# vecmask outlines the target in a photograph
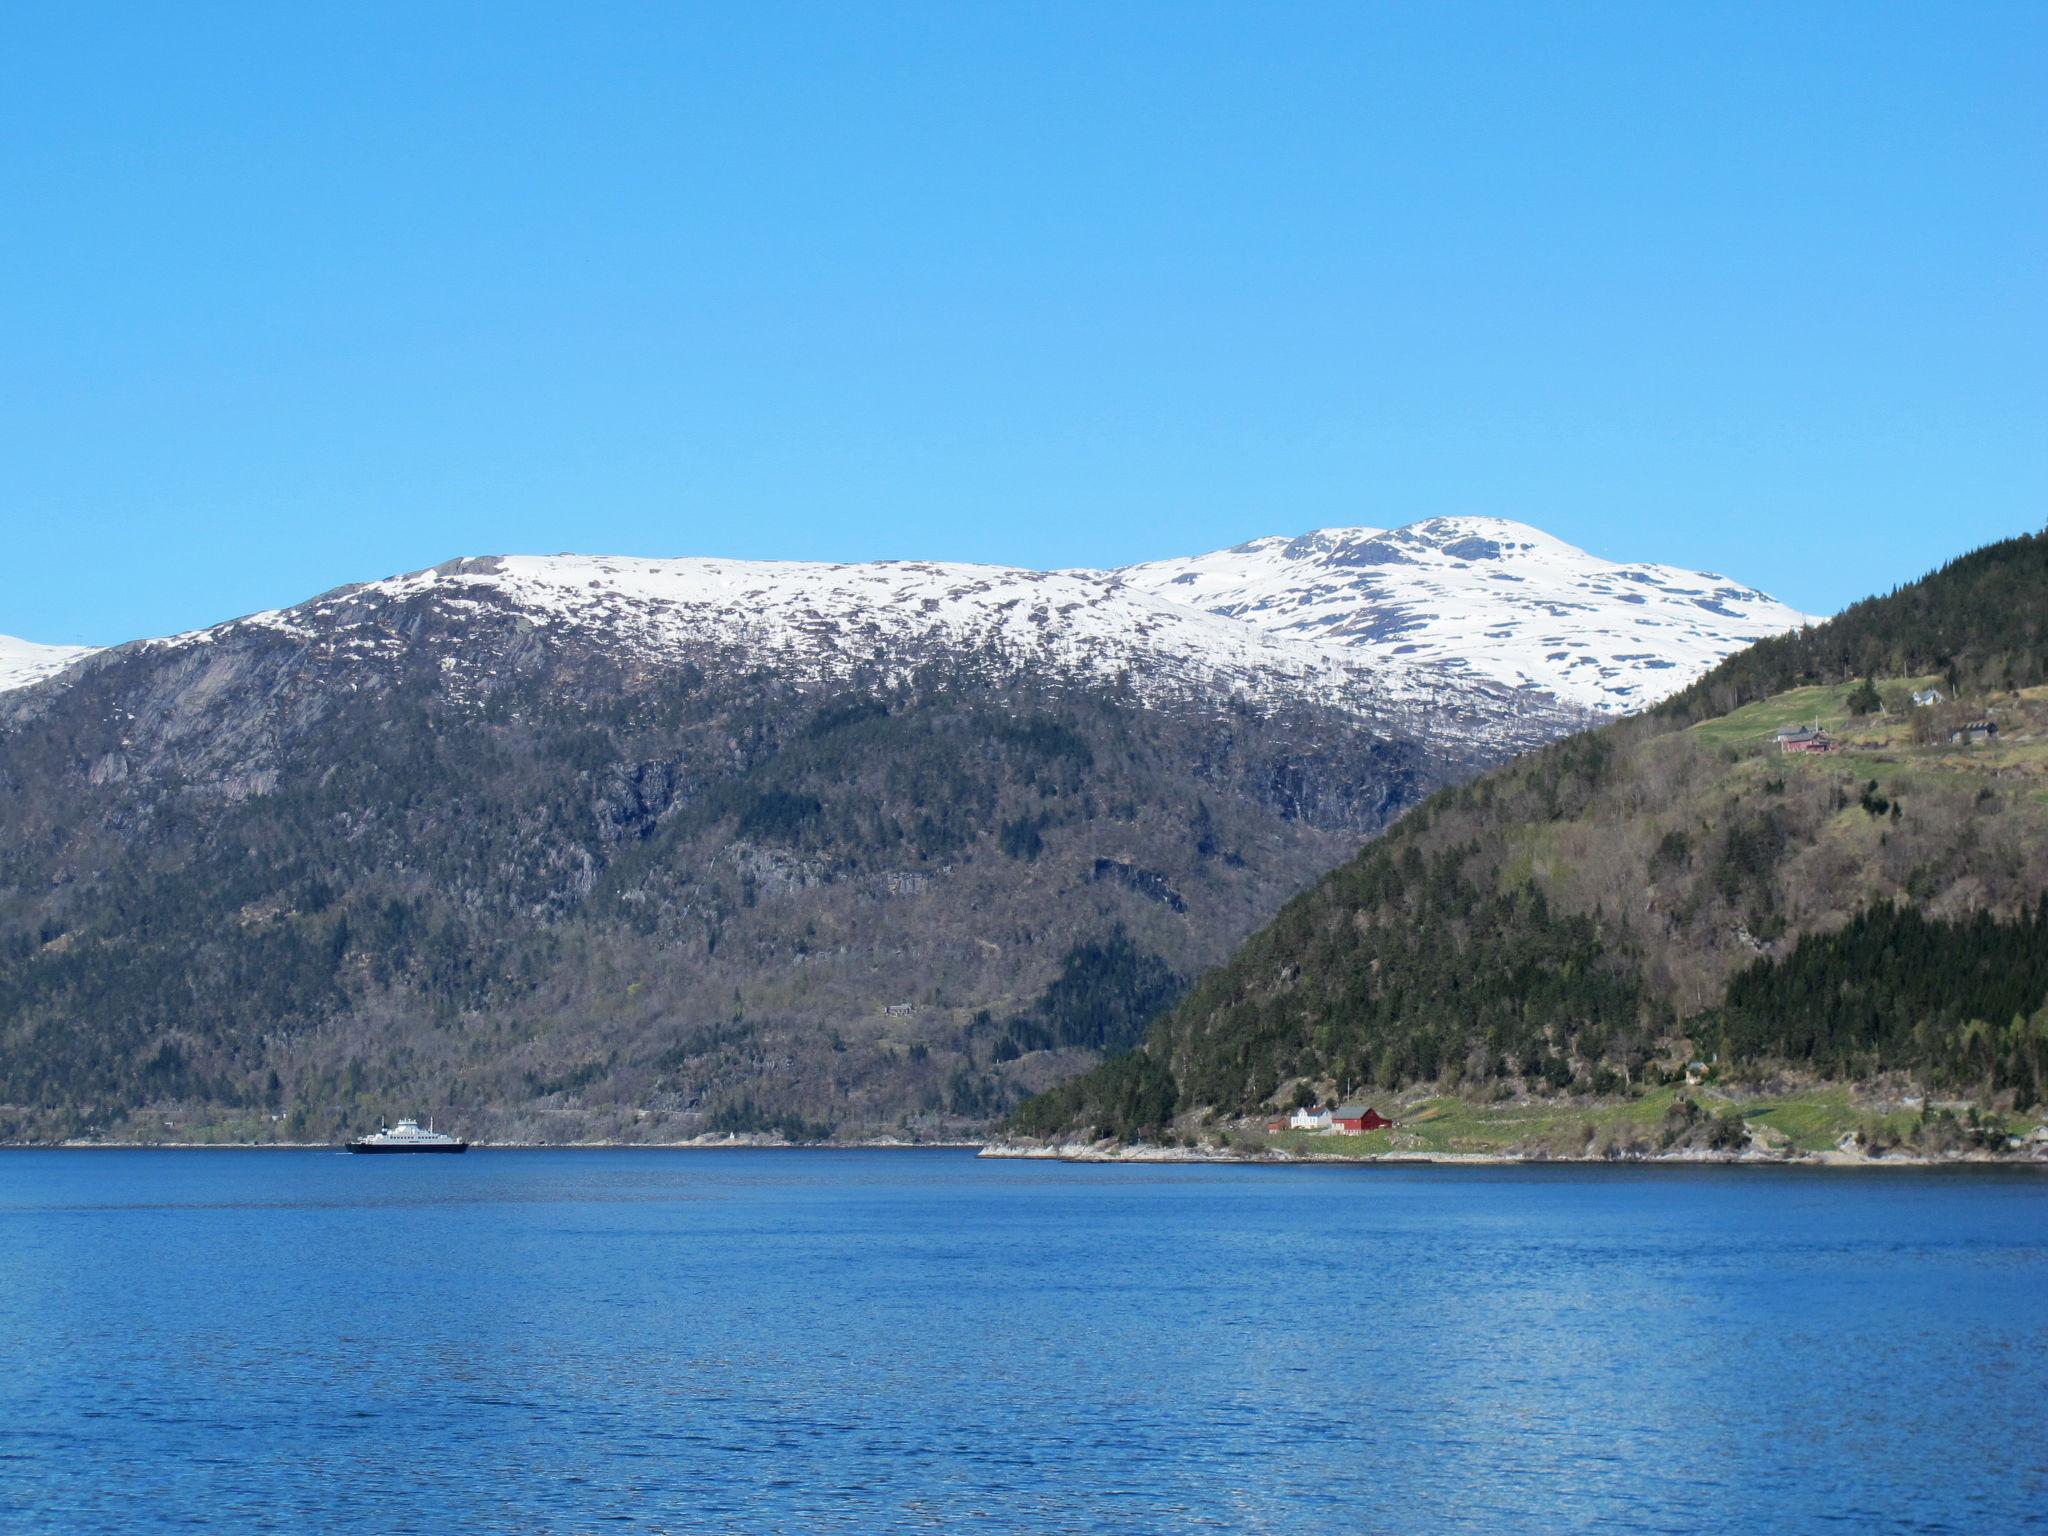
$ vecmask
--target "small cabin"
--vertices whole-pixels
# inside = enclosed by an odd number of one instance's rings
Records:
[[[1332,1129],[1344,1134],[1360,1134],[1377,1129],[1389,1127],[1392,1123],[1371,1107],[1359,1105],[1340,1106],[1330,1117]]]
[[[1930,687],[1912,693],[1912,702],[1914,706],[1923,708],[1936,706],[1944,702],[1944,696],[1940,688]]]
[[[1951,733],[1951,744],[1974,744],[1995,740],[1998,733],[1997,722],[1988,719],[1966,722]]]

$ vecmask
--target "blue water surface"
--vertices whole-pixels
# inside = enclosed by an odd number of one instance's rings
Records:
[[[2048,1174],[2027,1170],[1857,1172],[1738,1169],[1128,1167],[989,1162],[958,1152],[474,1152],[462,1158],[368,1159],[323,1152],[88,1152],[0,1153],[0,1527],[30,1531],[276,1530],[885,1532],[2008,1530],[2048,1523]]]

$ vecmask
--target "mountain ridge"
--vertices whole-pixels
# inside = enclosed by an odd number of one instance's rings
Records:
[[[1605,562],[1529,526],[1494,517],[1430,518],[1396,529],[1329,529],[1258,539],[1229,549],[1107,570],[1048,571],[926,560],[844,563],[575,555],[465,556],[419,571],[338,587],[294,605],[131,645],[185,645],[237,624],[290,628],[294,616],[381,594],[401,597],[436,588],[447,601],[495,595],[521,604],[546,621],[594,625],[609,615],[622,641],[650,645],[703,640],[710,631],[799,663],[902,636],[907,616],[959,629],[965,645],[1003,646],[1066,663],[1093,658],[1104,672],[1135,667],[1143,687],[1186,681],[1265,695],[1312,690],[1331,700],[1357,695],[1363,707],[1443,710],[1454,698],[1477,701],[1479,718],[1521,708],[1509,696],[1548,692],[1560,707],[1614,713],[1643,707],[1689,683],[1739,642],[1797,627],[1808,618],[1753,589],[1669,566]],[[8,668],[0,651],[0,691],[29,685],[92,653],[43,652],[40,665]]]
[[[892,680],[887,662],[913,645],[984,657],[997,669],[1023,667],[1108,681],[1127,676],[1139,697],[1264,702],[1297,698],[1382,718],[1429,713],[1442,730],[1446,711],[1471,711],[1470,733],[1509,728],[1512,716],[1553,707],[1482,679],[1445,679],[1422,667],[1365,660],[1346,649],[1281,637],[1129,587],[1112,574],[916,561],[852,563],[567,555],[461,557],[421,571],[333,589],[286,609],[271,610],[185,634],[133,643],[146,648],[179,649],[246,626],[318,643],[394,649],[405,639],[356,620],[377,603],[425,601],[456,615],[489,604],[530,616],[536,624],[604,636],[643,661],[660,662],[682,654],[723,656],[733,666],[771,665],[793,681],[824,685],[865,673]]]

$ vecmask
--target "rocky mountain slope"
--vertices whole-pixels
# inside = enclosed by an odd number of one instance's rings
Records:
[[[1142,1049],[1025,1108],[1031,1131],[1153,1133],[1176,1114],[1247,1113],[1297,1097],[1460,1089],[1480,1096],[1616,1096],[1669,1080],[1696,1056],[1727,1078],[1850,1080],[1895,1072],[1990,1106],[2025,1108],[2048,1097],[2048,724],[2048,534],[1994,545],[1792,640],[1765,642],[1728,660],[1664,709],[1570,738],[1436,796],[1298,900],[1153,1026]],[[1788,754],[1776,733],[1818,725],[1833,749]]]
[[[1661,565],[1604,561],[1526,525],[1499,518],[1444,516],[1389,530],[1350,528],[1263,539],[1207,555],[1130,566],[1117,574],[1142,590],[1254,624],[1273,636],[1349,648],[1385,664],[1397,663],[1549,693],[1562,700],[1605,713],[1633,712],[1682,688],[1739,647],[1813,621],[1761,592],[1718,576]]]

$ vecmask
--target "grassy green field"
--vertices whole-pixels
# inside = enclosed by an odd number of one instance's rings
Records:
[[[1815,726],[1838,733],[1850,718],[1845,702],[1858,684],[1799,688],[1753,703],[1724,716],[1691,727],[1694,738],[1715,743],[1746,744],[1773,736],[1777,730],[1795,726]]]
[[[2048,739],[2039,728],[2048,688],[2029,688],[2000,701],[2005,732],[1999,741],[1958,747],[1945,741],[1914,743],[1911,720],[1894,715],[1850,716],[1845,702],[1859,684],[1795,689],[1690,728],[1690,737],[1720,746],[1767,749],[1733,777],[1757,781],[1793,769],[1816,772],[1842,767],[1876,776],[1891,794],[1906,794],[1993,785],[2032,806],[2048,805]],[[1816,725],[1835,737],[1845,750],[1822,758],[1781,758],[1767,752],[1777,730],[1793,725]],[[1887,694],[1939,685],[1937,677],[1880,680]]]
[[[1909,1144],[1922,1121],[1922,1109],[1911,1105],[1859,1102],[1846,1087],[1831,1086],[1775,1097],[1728,1093],[1705,1084],[1694,1087],[1667,1086],[1649,1089],[1633,1099],[1580,1103],[1508,1102],[1479,1105],[1457,1097],[1433,1097],[1397,1108],[1394,1128],[1352,1137],[1304,1131],[1234,1133],[1232,1141],[1282,1152],[1367,1159],[1407,1154],[1526,1155],[1536,1153],[1558,1157],[1658,1151],[1674,1107],[1682,1098],[1696,1105],[1703,1119],[1738,1113],[1756,1141],[1771,1150],[1789,1154],[1828,1152],[1848,1136],[1873,1134],[1893,1145]],[[2024,1134],[2041,1122],[2031,1116],[1988,1116],[2009,1134]]]
[[[1847,700],[1862,687],[1860,683],[1796,688],[1691,727],[1691,734],[1698,740],[1737,745],[1762,743],[1784,727],[1816,726],[1838,736],[1847,735],[1876,742],[1904,736],[1904,720],[1896,715],[1851,717]],[[1939,676],[1876,679],[1882,692],[1888,696],[1942,686]]]

